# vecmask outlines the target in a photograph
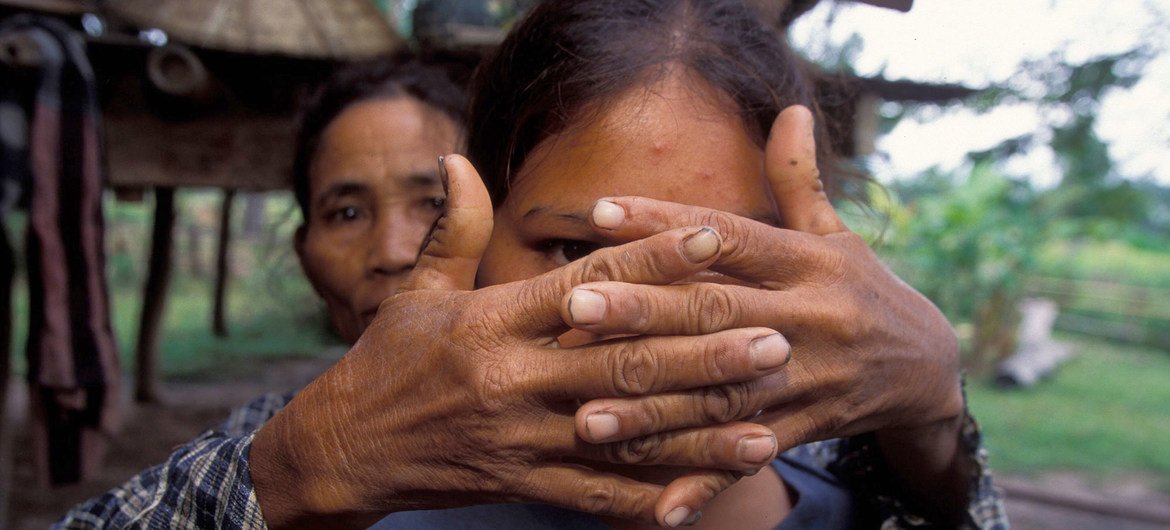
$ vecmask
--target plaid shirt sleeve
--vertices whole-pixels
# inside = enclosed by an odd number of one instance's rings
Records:
[[[54,529],[143,528],[198,529],[202,528],[235,529],[266,529],[250,478],[248,456],[255,431],[286,405],[292,395],[269,394],[255,400],[232,413],[224,423],[175,450],[165,463],[149,469],[132,478],[123,485],[79,505],[54,525]]]
[[[887,467],[872,433],[845,439],[837,439],[807,444],[793,450],[805,452],[805,456],[823,466],[864,498],[869,505],[862,507],[877,520],[882,530],[915,530],[940,528],[937,524],[914,512],[897,496],[892,473]],[[1008,530],[1010,526],[1004,508],[1001,492],[993,485],[987,451],[982,442],[982,435],[978,424],[966,410],[961,433],[964,448],[971,463],[971,475],[969,479],[970,499],[965,520],[958,528],[965,530]]]

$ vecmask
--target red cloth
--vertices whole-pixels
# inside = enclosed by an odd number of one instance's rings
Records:
[[[36,75],[4,76],[0,79],[32,79],[33,87],[5,87],[2,93],[23,101],[28,123],[26,145],[6,145],[0,169],[8,182],[23,182],[29,220],[26,248],[28,262],[30,325],[27,348],[33,423],[33,441],[37,444],[38,466],[49,483],[56,485],[77,482],[98,469],[108,436],[117,427],[120,398],[120,372],[117,348],[110,325],[104,266],[102,191],[104,172],[100,139],[100,118],[93,75],[81,37],[57,20],[19,14],[0,23],[0,34],[22,33],[34,43],[41,61]],[[22,150],[27,159],[18,161]]]

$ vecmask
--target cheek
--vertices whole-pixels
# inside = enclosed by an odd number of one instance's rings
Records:
[[[320,294],[330,303],[346,298],[345,294],[350,292],[360,273],[360,262],[355,261],[356,257],[351,248],[343,242],[310,232],[306,239],[302,261],[306,274]]]

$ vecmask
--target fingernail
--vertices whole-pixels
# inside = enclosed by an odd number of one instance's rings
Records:
[[[719,235],[713,228],[708,227],[704,227],[686,238],[683,242],[682,246],[684,255],[692,262],[697,263],[705,261],[718,253],[720,249],[721,243]]]
[[[575,289],[570,296],[568,304],[568,309],[570,316],[575,324],[596,324],[603,320],[606,310],[607,303],[605,297],[598,293],[584,289]]]
[[[593,441],[602,441],[607,440],[617,435],[619,431],[619,422],[617,416],[611,413],[603,412],[589,414],[586,418],[586,429]]]
[[[740,440],[737,445],[738,457],[744,462],[754,464],[759,464],[766,463],[771,458],[776,446],[776,439],[772,436],[755,436],[746,438]]]
[[[606,229],[616,229],[623,223],[625,215],[624,209],[616,204],[603,200],[599,200],[595,205],[592,212],[592,219],[595,226]]]
[[[438,163],[440,179],[445,195],[449,195],[449,174],[445,162],[445,157],[441,155],[438,158]]]
[[[664,521],[668,527],[677,527],[687,522],[691,519],[691,513],[689,509],[683,506],[679,506],[669,512],[665,517]]]
[[[791,349],[789,344],[781,333],[775,333],[752,340],[749,346],[749,353],[753,367],[758,370],[770,370],[786,364],[790,358]]]

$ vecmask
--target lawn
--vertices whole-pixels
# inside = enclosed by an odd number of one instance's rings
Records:
[[[1001,390],[983,382],[973,381],[967,386],[971,409],[982,424],[993,467],[998,471],[1016,474],[1032,474],[1054,471],[1073,471],[1103,478],[1124,473],[1148,476],[1162,491],[1170,493],[1170,453],[1164,446],[1170,438],[1170,352],[1132,346],[1121,346],[1102,341],[1066,336],[1058,338],[1074,343],[1077,353],[1053,378],[1025,390]]]

